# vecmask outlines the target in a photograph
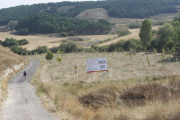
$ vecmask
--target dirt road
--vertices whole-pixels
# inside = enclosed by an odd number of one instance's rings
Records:
[[[4,104],[2,108],[1,115],[0,119],[3,120],[58,120],[55,116],[51,115],[41,104],[40,100],[35,94],[35,90],[33,86],[31,85],[30,80],[34,74],[39,64],[40,63],[31,61],[25,68],[11,79],[10,79],[9,83],[8,92],[8,97]],[[24,69],[27,73],[27,79],[25,82],[23,75],[23,73]]]
[[[132,33],[131,34],[124,36],[118,38],[104,43],[100,44],[99,45],[99,46],[110,45],[110,44],[118,42],[119,40],[123,40],[134,39],[139,39],[139,34],[140,28],[136,28],[138,29],[130,29],[128,30]],[[152,28],[153,30],[157,30],[160,26],[153,26]]]

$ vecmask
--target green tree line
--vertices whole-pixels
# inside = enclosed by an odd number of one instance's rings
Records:
[[[102,33],[111,30],[111,23],[105,20],[100,20],[97,22],[90,22],[86,20],[82,20],[74,18],[63,17],[48,13],[37,13],[39,14],[34,14],[27,17],[19,21],[18,24],[16,28],[20,34],[35,33],[45,33],[64,32],[68,32],[72,31],[76,33]]]
[[[66,2],[50,3],[44,4],[24,5],[4,9],[0,9],[0,25],[2,25],[6,24],[11,20],[18,21],[32,14],[42,12],[46,12],[55,14],[59,16],[74,17],[78,15],[80,13],[87,9],[99,8],[103,8],[107,10],[109,15],[109,16],[113,17],[122,18],[145,18],[151,16],[157,15],[163,13],[175,13],[177,12],[176,5],[180,5],[180,0],[108,0],[106,1],[98,1],[78,2]],[[68,10],[69,11],[64,11],[58,12],[58,9],[64,6],[75,6],[75,7]]]

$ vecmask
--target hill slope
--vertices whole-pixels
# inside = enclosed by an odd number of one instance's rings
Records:
[[[17,65],[21,64],[24,60],[24,58],[23,57],[16,54],[15,54],[8,49],[9,48],[5,48],[1,46],[0,47],[0,78],[3,73],[3,71],[4,71],[9,68],[13,69],[14,66]]]

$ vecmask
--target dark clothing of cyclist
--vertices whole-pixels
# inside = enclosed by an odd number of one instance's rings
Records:
[[[26,76],[26,72],[24,70],[24,76]]]

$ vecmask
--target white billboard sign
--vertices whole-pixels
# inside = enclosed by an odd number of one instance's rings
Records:
[[[105,58],[93,58],[85,60],[87,61],[87,73],[96,72],[108,71],[107,66],[107,59]]]

